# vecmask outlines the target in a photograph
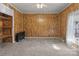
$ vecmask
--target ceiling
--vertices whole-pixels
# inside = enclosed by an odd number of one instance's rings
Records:
[[[19,9],[22,13],[27,14],[56,14],[62,11],[70,5],[69,3],[44,3],[48,6],[45,8],[38,8],[34,5],[36,5],[36,3],[15,3],[12,5],[16,5],[14,6]]]

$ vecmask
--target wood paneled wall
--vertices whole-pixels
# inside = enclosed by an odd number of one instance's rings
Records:
[[[23,14],[22,14],[19,12],[15,10],[14,13],[14,29],[15,33],[17,33],[23,31]]]
[[[60,35],[60,28],[59,25],[60,27],[59,20],[57,18],[58,16],[57,15],[49,14],[24,14],[24,28],[26,35],[26,36],[31,37],[59,37]]]
[[[14,6],[14,7],[10,6],[8,3],[4,3],[4,5],[8,6],[10,8],[14,10],[14,33],[16,34],[16,33],[23,31],[23,14],[20,12],[18,10],[14,9],[17,8]],[[14,7],[15,7],[15,8]]]
[[[14,29],[15,33],[22,31],[23,31],[23,27],[26,33],[26,36],[39,37],[37,36],[41,37],[39,36],[43,37],[41,36],[45,37],[46,35],[48,37],[49,36],[54,37],[58,37],[65,38],[66,37],[66,33],[67,21],[67,17],[69,13],[74,11],[78,9],[79,7],[79,3],[74,3],[72,4],[67,8],[63,11],[57,15],[50,14],[44,15],[46,14],[42,15],[44,14],[33,14],[35,15],[31,14],[24,14],[24,15],[19,12],[15,9],[14,10],[14,15],[15,13],[14,18],[15,16],[14,21],[14,25],[15,31]],[[38,20],[41,19],[43,20]],[[24,23],[24,28],[23,26]],[[23,18],[24,16],[24,20]]]
[[[79,3],[74,3],[72,4],[67,8],[65,10],[58,14],[58,18],[60,21],[60,29],[61,27],[60,32],[61,30],[60,34],[62,35],[59,35],[63,38],[66,38],[66,33],[67,25],[67,21],[68,19],[67,18],[69,13],[70,13],[78,9],[79,9]]]

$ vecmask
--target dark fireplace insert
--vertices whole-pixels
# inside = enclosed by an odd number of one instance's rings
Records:
[[[16,33],[15,37],[15,41],[18,42],[24,39],[25,39],[25,32],[18,32],[20,33]]]

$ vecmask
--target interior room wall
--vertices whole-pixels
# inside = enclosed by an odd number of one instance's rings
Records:
[[[26,36],[52,36],[50,37],[54,36],[52,37],[58,37],[65,38],[66,36],[67,22],[67,17],[69,13],[78,9],[79,8],[79,4],[78,3],[74,3],[72,4],[67,8],[57,15],[51,15],[47,16],[49,15],[44,15],[44,16],[39,14],[37,15],[30,14],[32,15],[27,14],[23,14],[18,11],[14,8],[13,7],[14,11],[14,26],[15,30],[14,28],[15,33],[25,30],[26,34]],[[36,20],[38,19],[38,16],[40,16],[45,20],[42,24],[42,21],[40,25],[39,24]],[[52,33],[49,33],[49,30],[50,31]],[[55,25],[55,29],[53,28]],[[50,28],[50,30],[48,28],[49,26]],[[24,28],[23,26],[24,23]],[[24,16],[24,20],[23,18]],[[50,20],[51,19],[53,20]]]
[[[16,10],[14,12],[14,29],[15,33],[22,32],[23,30],[23,14],[22,14]]]
[[[60,27],[59,20],[57,18],[59,17],[55,14],[24,14],[24,30],[26,34],[26,37],[59,37],[60,35],[60,28],[59,25]]]
[[[14,10],[14,32],[15,34],[19,32],[23,31],[23,14],[19,11],[17,9],[14,5],[12,7],[10,4],[6,3],[3,4]]]

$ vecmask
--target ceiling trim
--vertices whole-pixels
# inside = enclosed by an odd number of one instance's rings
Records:
[[[11,3],[9,3],[9,5],[18,11],[23,14],[23,12],[21,10],[16,7],[14,7],[16,6]]]
[[[13,4],[11,3],[9,3],[9,5],[16,9],[18,11],[23,14],[38,14],[36,13],[31,13],[33,12],[30,13],[26,13],[28,12],[24,13]],[[68,7],[73,3],[71,3],[68,5],[59,12],[57,13],[50,12],[48,13],[38,13],[40,14],[58,14],[62,12]]]
[[[59,12],[58,14],[62,12],[72,4],[73,3],[69,3],[69,5],[68,5]]]
[[[26,13],[28,12],[22,14],[60,14],[58,13],[49,12],[45,13],[32,13],[34,12]]]

